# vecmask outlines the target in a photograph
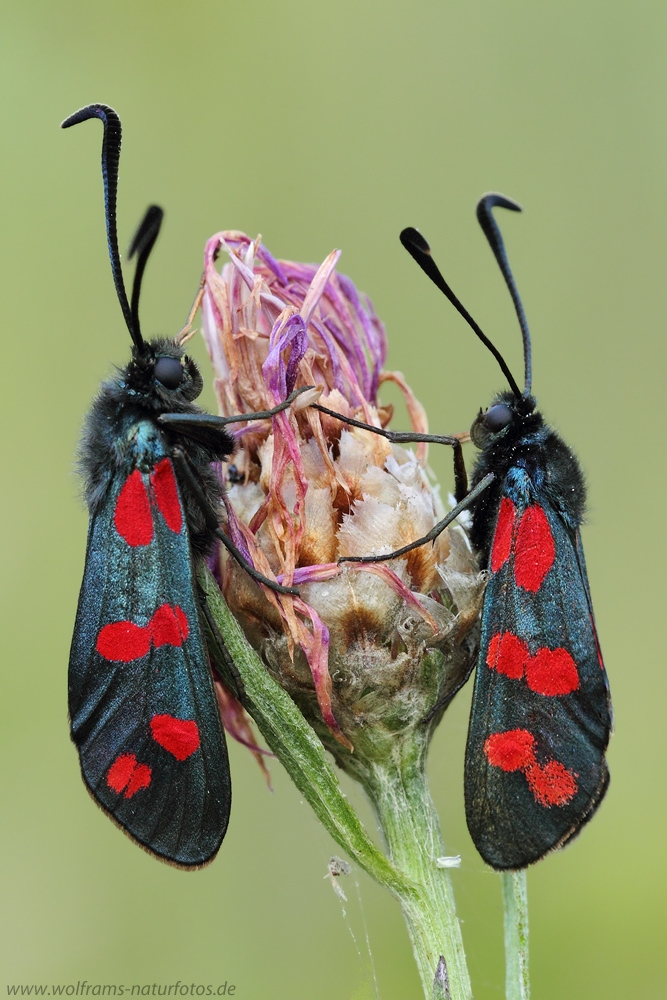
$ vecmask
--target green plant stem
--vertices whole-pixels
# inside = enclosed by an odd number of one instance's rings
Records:
[[[409,741],[398,738],[391,763],[373,766],[365,786],[375,808],[387,843],[392,864],[406,874],[420,889],[416,896],[400,899],[426,998],[432,998],[434,991],[434,981],[440,957],[444,956],[448,978],[451,1000],[469,1000],[472,996],[459,922],[457,918],[449,871],[437,867],[436,859],[445,853],[439,822],[427,785],[425,772],[426,734],[422,741],[417,741],[413,732]]]
[[[528,914],[526,871],[501,872],[504,913],[504,935],[506,970],[506,1000],[529,1000],[530,993],[528,953]]]

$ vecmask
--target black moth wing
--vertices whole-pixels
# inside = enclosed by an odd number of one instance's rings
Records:
[[[171,459],[163,453],[142,466],[115,472],[106,497],[91,516],[86,561],[70,657],[69,698],[72,737],[79,750],[83,780],[99,804],[141,845],[164,860],[186,868],[205,864],[216,855],[228,825],[231,795],[227,750],[203,636],[185,513]]]
[[[467,823],[481,856],[495,869],[521,869],[571,839],[591,817],[603,796],[610,779],[604,758],[611,725],[611,709],[607,679],[599,650],[579,530],[571,527],[523,471],[513,468],[504,485],[490,560],[490,577],[485,597],[481,641],[466,754],[465,789]],[[520,533],[527,511],[532,532]],[[531,586],[520,586],[516,577]]]

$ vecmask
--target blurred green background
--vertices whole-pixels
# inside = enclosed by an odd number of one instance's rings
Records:
[[[534,386],[542,407],[582,458],[591,491],[585,543],[598,621],[615,699],[616,731],[610,750],[612,787],[599,813],[577,842],[529,871],[533,988],[539,1000],[667,996],[665,945],[665,775],[664,550],[664,376],[667,191],[667,8],[663,2],[488,0],[281,2],[5,0],[0,34],[2,90],[0,234],[3,336],[2,641],[2,992],[6,983],[234,983],[238,1000],[375,997],[357,889],[349,879],[347,917],[324,876],[333,845],[276,764],[271,795],[247,751],[231,747],[235,800],[229,835],[214,865],[191,875],[162,866],[135,847],[95,808],[82,787],[66,719],[66,666],[84,554],[86,520],[72,463],[82,418],[101,378],[128,355],[128,341],[110,277],[104,234],[97,123],[60,133],[59,121],[83,104],[102,100],[118,109],[125,128],[118,224],[123,247],[149,200],[165,205],[168,219],[145,282],[144,329],[174,334],[185,318],[198,281],[205,238],[223,227],[259,233],[276,256],[318,262],[335,246],[344,250],[341,266],[371,296],[391,336],[389,366],[403,370],[441,433],[463,430],[502,381],[494,362],[401,249],[396,236],[405,224],[421,227],[458,294],[520,372],[520,340],[508,296],[473,216],[476,198],[487,189],[501,190],[525,204],[523,217],[505,215],[502,223],[534,337]],[[431,773],[449,852],[464,855],[453,877],[477,1000],[503,997],[500,885],[472,848],[462,813],[462,762],[470,690],[446,715],[432,752]],[[398,905],[359,874],[360,891],[381,1000],[421,995]],[[432,454],[432,465],[449,485],[449,456]],[[373,822],[357,789],[345,785],[367,822]]]

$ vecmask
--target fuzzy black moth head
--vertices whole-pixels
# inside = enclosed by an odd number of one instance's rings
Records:
[[[510,441],[521,436],[541,422],[541,417],[536,412],[536,399],[530,395],[515,396],[510,390],[498,393],[487,410],[480,410],[471,428],[470,435],[475,446],[482,449],[499,440]]]
[[[141,350],[133,349],[133,358],[122,373],[123,388],[142,406],[158,412],[167,412],[179,409],[181,404],[190,403],[200,395],[203,387],[203,378],[194,360],[185,355],[183,349],[172,340],[165,338],[158,338],[144,343]]]

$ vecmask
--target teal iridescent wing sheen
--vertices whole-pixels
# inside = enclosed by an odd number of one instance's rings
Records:
[[[217,853],[228,824],[231,796],[227,751],[201,626],[191,552],[183,508],[171,460],[157,454],[152,465],[145,463],[114,477],[106,497],[91,518],[85,567],[70,657],[69,698],[72,737],[79,750],[83,779],[96,800],[136,841],[163,859],[186,868],[205,864]]]
[[[610,780],[604,757],[611,726],[611,710],[608,686],[597,639],[578,528],[573,530],[527,477],[516,472],[503,491],[490,559],[490,574],[483,611],[480,655],[477,667],[466,757],[465,790],[468,827],[482,857],[497,870],[522,868],[570,840],[593,814]]]

